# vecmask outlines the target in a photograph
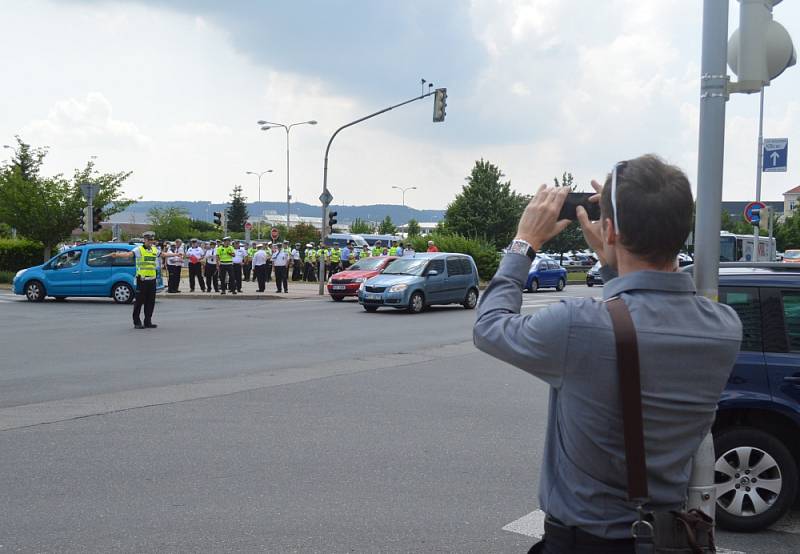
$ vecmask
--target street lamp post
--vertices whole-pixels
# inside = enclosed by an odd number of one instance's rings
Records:
[[[261,130],[266,131],[272,128],[279,127],[283,128],[286,133],[286,175],[287,197],[287,231],[290,227],[290,205],[291,201],[290,184],[290,161],[289,138],[289,134],[292,127],[305,124],[316,125],[318,121],[312,120],[287,124],[277,123],[263,120],[259,120],[257,123],[261,126]]]
[[[270,169],[262,172],[247,171],[246,174],[253,175],[257,176],[258,180],[258,203],[261,204],[261,179],[264,174],[274,172]],[[258,228],[258,239],[261,239],[261,217],[259,217]]]
[[[402,204],[404,208],[405,206],[405,199],[404,201],[406,191],[409,190],[416,190],[417,188],[416,186],[406,187],[405,188],[397,186],[392,186],[391,188],[400,190],[402,193]]]

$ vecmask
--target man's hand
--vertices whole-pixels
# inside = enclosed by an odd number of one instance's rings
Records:
[[[578,206],[576,211],[578,219],[586,241],[589,247],[597,254],[598,258],[602,265],[606,265],[606,258],[604,254],[604,244],[601,233],[601,221],[590,221],[588,214],[582,206]],[[591,184],[597,193],[588,199],[593,203],[599,203],[603,187],[592,179]]]
[[[538,252],[542,245],[558,234],[572,222],[566,219],[562,220],[557,219],[569,191],[568,187],[555,188],[542,185],[526,207],[518,225],[516,237],[529,243]]]

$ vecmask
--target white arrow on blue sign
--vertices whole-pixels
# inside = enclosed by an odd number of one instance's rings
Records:
[[[788,138],[766,138],[763,143],[763,172],[787,172],[788,150]]]

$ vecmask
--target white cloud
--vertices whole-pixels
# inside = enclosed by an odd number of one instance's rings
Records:
[[[53,145],[68,143],[81,146],[104,144],[104,148],[125,149],[140,149],[149,147],[152,143],[151,138],[142,133],[134,123],[114,118],[111,102],[101,93],[92,91],[82,100],[73,98],[58,101],[49,112],[47,118],[35,120],[23,129],[24,136],[35,142]]]

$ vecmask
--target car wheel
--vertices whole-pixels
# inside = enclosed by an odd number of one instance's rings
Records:
[[[419,313],[423,311],[425,306],[424,301],[424,295],[420,292],[414,292],[411,296],[409,300],[408,311],[411,313]]]
[[[472,288],[467,292],[466,297],[462,305],[467,309],[473,309],[476,307],[478,300],[478,293],[476,289]]]
[[[586,285],[589,287],[593,287],[594,285],[594,283],[590,281],[587,280]]]
[[[376,312],[378,308],[377,306],[370,306],[364,305],[363,307],[367,312],[372,313]]]
[[[769,526],[782,517],[791,507],[797,491],[798,477],[797,463],[785,445],[774,436],[756,428],[736,428],[723,432],[714,439],[716,456],[715,479],[717,502],[716,516],[720,527],[734,531],[756,531]]]
[[[557,284],[556,289],[558,291],[563,291],[565,287],[566,283],[564,279],[565,278],[560,278]]]
[[[46,291],[44,287],[40,281],[32,280],[26,284],[25,289],[25,295],[28,301],[35,302],[39,302],[43,301],[46,295]]]
[[[538,279],[534,278],[531,282],[528,290],[531,292],[537,292],[539,287],[539,284]]]
[[[114,302],[119,304],[130,303],[134,297],[134,293],[133,289],[129,284],[125,283],[117,283],[112,289],[112,297],[114,300]]]
[[[331,297],[333,300],[338,302],[343,300],[344,296],[338,295],[332,295]]]

